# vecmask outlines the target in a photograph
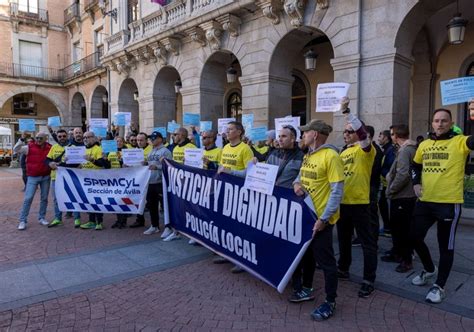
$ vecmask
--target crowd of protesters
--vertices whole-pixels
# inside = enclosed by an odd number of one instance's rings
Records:
[[[432,121],[433,132],[425,139],[418,137],[416,141],[411,140],[408,125],[395,124],[379,132],[376,144],[374,128],[365,124],[350,112],[348,99],[344,98],[341,104],[341,111],[346,121],[343,130],[344,145],[341,149],[326,142],[334,128],[322,120],[313,120],[298,128],[286,125],[279,132],[269,131],[266,144],[253,145],[245,135],[245,130],[241,122],[230,122],[224,135],[222,148],[216,145],[218,132],[214,130],[199,132],[193,126],[190,133],[184,126],[172,133],[169,143],[158,130],[148,135],[133,128],[124,138],[114,130],[107,135],[117,141],[118,152],[103,153],[99,140],[93,132],[76,128],[68,132],[61,130],[50,132],[57,143],[50,145],[47,141],[48,134],[40,132],[33,137],[22,135],[13,150],[25,157],[25,200],[21,209],[18,230],[25,230],[31,204],[38,186],[42,192],[38,218],[39,224],[54,228],[63,224],[63,213],[59,210],[54,191],[56,170],[59,166],[93,169],[129,167],[122,162],[121,153],[126,148],[139,148],[144,150],[145,163],[151,171],[146,200],[151,224],[143,233],[149,235],[161,232],[164,241],[171,241],[182,236],[168,225],[160,230],[160,207],[163,203],[161,164],[163,157],[183,164],[186,148],[203,147],[204,168],[243,177],[249,162],[264,162],[278,166],[276,185],[294,189],[296,195],[310,195],[318,217],[314,224],[311,244],[294,273],[292,281],[293,291],[289,301],[294,303],[314,300],[313,276],[317,266],[324,272],[326,299],[310,315],[316,320],[325,320],[335,314],[338,280],[349,280],[353,245],[360,243],[363,254],[363,279],[358,292],[358,297],[367,298],[374,292],[378,259],[378,236],[392,237],[393,247],[379,258],[383,261],[396,263],[395,272],[406,273],[413,269],[413,257],[416,252],[424,268],[412,280],[412,284],[418,286],[431,285],[426,297],[427,302],[440,303],[445,297],[445,287],[453,262],[455,236],[463,197],[464,161],[474,146],[474,138],[453,130],[451,111],[444,109],[434,110]],[[73,212],[75,228],[103,230],[103,217],[102,213],[90,213],[86,216]],[[439,266],[435,265],[424,239],[428,231],[436,222],[440,255]],[[85,163],[69,165],[64,155],[67,146],[84,146],[86,150]],[[45,219],[50,185],[53,189],[54,219],[49,222]],[[112,228],[125,228],[131,215],[119,214]],[[136,215],[131,228],[145,227],[145,215]],[[339,253],[337,261],[333,249],[333,228],[337,230]],[[241,266],[233,266],[232,273],[244,272]],[[214,263],[227,263],[227,259],[216,257]],[[297,128],[303,133],[302,137],[297,137]],[[474,102],[469,107],[474,110]]]

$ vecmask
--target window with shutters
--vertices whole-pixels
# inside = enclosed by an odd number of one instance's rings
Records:
[[[20,40],[19,43],[19,53],[20,71],[22,76],[31,77],[43,77],[42,54],[42,44],[38,43]]]

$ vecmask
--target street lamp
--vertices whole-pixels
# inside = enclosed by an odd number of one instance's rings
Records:
[[[460,13],[459,10],[459,0],[457,2],[457,12],[454,16],[449,22],[447,26],[448,35],[449,41],[449,43],[453,45],[457,45],[463,43],[464,39],[465,31],[466,25],[467,27],[468,22],[467,20],[462,18]]]
[[[117,8],[115,8],[109,11],[107,11],[105,7],[106,7],[105,0],[99,0],[99,2],[98,4],[100,9],[103,16],[103,17],[107,16],[111,16],[115,23],[117,23]]]
[[[228,68],[226,72],[227,80],[228,83],[230,84],[236,82],[237,78],[237,70],[232,66]]]
[[[305,68],[306,70],[310,70],[312,71],[316,69],[317,57],[319,56],[311,49],[304,54],[305,62]]]
[[[180,93],[180,91],[182,87],[182,83],[180,79],[178,79],[177,81],[176,79],[174,86],[175,92],[176,94]]]

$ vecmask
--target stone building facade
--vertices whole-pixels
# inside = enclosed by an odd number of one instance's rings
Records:
[[[294,114],[302,117],[302,123],[314,118],[321,118],[333,124],[335,132],[331,139],[335,144],[341,144],[343,121],[337,113],[315,113],[316,87],[319,83],[339,81],[350,83],[351,108],[367,123],[373,125],[378,132],[393,123],[409,123],[413,137],[428,132],[430,112],[441,105],[439,81],[474,74],[473,24],[467,24],[464,43],[450,46],[447,39],[446,25],[457,10],[455,0],[177,0],[163,7],[148,0],[0,0],[0,57],[0,125],[6,125],[17,131],[17,118],[35,117],[42,125],[50,115],[60,115],[65,126],[81,126],[89,117],[110,117],[117,111],[131,112],[140,129],[147,132],[172,120],[181,123],[183,113],[201,113],[201,120],[212,120],[215,126],[218,118],[253,113],[257,125],[273,126],[273,118]],[[472,129],[465,117],[466,105],[458,104],[445,106],[453,111],[456,123],[469,134]],[[20,50],[22,42],[30,42],[41,55],[40,59],[24,59]],[[459,0],[459,10],[467,20],[474,22],[474,11],[469,0]],[[305,70],[305,54],[312,49],[318,56],[315,70]],[[231,68],[237,72],[237,80],[230,82],[225,74]],[[20,114],[14,110],[14,104],[21,107]]]
[[[474,37],[473,24],[468,24],[464,43],[460,45],[448,45],[446,27],[456,10],[456,0],[307,0],[175,0],[163,8],[148,0],[134,1],[110,0],[110,9],[118,8],[118,18],[116,22],[111,21],[111,36],[106,39],[106,53],[102,61],[110,72],[110,86],[111,112],[124,111],[132,112],[134,121],[139,122],[141,130],[148,131],[171,120],[179,121],[183,113],[200,113],[202,120],[211,120],[215,123],[218,118],[230,116],[232,112],[253,113],[257,124],[273,126],[273,118],[294,114],[302,116],[304,120],[322,118],[333,124],[336,131],[332,141],[341,143],[342,118],[334,113],[315,113],[316,87],[318,83],[338,81],[352,84],[349,93],[352,109],[367,123],[382,131],[394,123],[409,123],[414,137],[429,130],[429,113],[440,105],[439,81],[466,75],[473,60],[474,52],[471,41]],[[464,118],[465,105],[450,105],[457,123],[467,131],[471,131]],[[304,55],[310,49],[318,54],[316,70],[312,71],[304,70]],[[473,22],[474,11],[467,0],[459,0],[459,7],[464,17]],[[225,72],[231,67],[237,71],[238,81],[228,84]],[[182,86],[178,93],[174,92],[176,81],[180,81]]]

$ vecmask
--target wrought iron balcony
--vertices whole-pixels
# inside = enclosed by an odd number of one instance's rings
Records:
[[[101,52],[95,52],[82,59],[75,62],[68,66],[63,69],[64,73],[64,81],[66,81],[74,78],[84,74],[95,69],[103,67],[101,63],[100,58],[102,56]]]
[[[49,20],[48,11],[43,9],[36,8],[15,3],[11,2],[9,6],[10,12],[10,18],[23,21],[27,23],[42,24],[48,24]]]
[[[63,82],[63,69],[49,68],[33,66],[21,64],[0,62],[0,76],[26,79],[33,80],[40,80],[56,82]]]
[[[64,25],[67,25],[71,23],[76,20],[79,21],[80,21],[80,8],[78,3],[74,3],[66,9],[65,8],[64,15]]]

